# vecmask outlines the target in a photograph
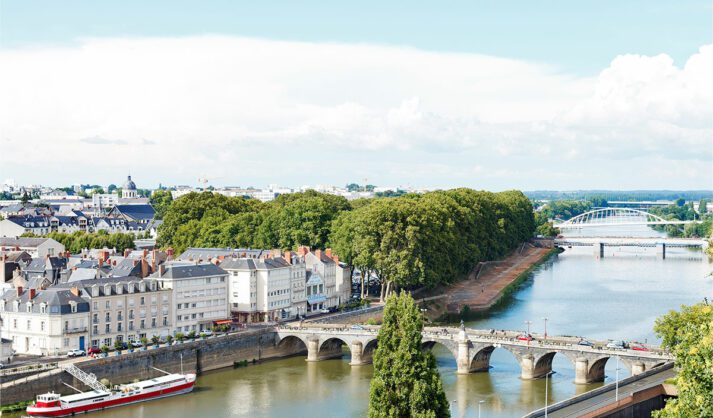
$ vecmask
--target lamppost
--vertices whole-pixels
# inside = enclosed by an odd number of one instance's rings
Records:
[[[549,417],[548,416],[548,381],[549,373],[546,374],[545,389],[545,401],[544,414],[545,418]]]
[[[615,388],[615,400],[617,403],[619,398],[618,396],[619,382],[618,384],[619,378],[619,369],[620,371],[619,364],[619,357],[617,354],[616,359],[616,369]]]
[[[478,418],[481,418],[481,405],[486,402],[484,401],[486,400],[480,400],[478,404]]]
[[[547,337],[547,324],[548,318],[546,317],[541,318],[544,320],[544,338],[546,341]]]
[[[527,334],[526,336],[528,346],[530,343],[530,326],[532,323],[532,321],[527,320],[523,322],[527,325]]]

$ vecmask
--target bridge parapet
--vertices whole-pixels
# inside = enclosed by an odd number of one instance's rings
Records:
[[[594,347],[576,344],[582,339],[575,337],[550,336],[546,339],[536,335],[534,341],[522,341],[517,339],[518,331],[470,330],[463,332],[457,328],[446,327],[442,328],[428,327],[422,331],[422,342],[425,350],[439,344],[448,349],[455,357],[459,375],[479,371],[487,371],[490,367],[490,357],[495,348],[503,348],[511,352],[521,366],[521,378],[526,379],[541,378],[552,371],[552,360],[556,354],[562,354],[573,363],[575,371],[575,383],[589,383],[604,380],[604,367],[609,359],[617,357],[628,367],[633,375],[672,360],[672,356],[655,347],[649,347],[647,351],[640,351],[605,348],[606,342],[596,341]],[[338,324],[331,324],[317,327],[277,327],[278,345],[290,339],[296,338],[303,342],[308,352],[307,361],[316,361],[342,356],[342,346],[347,344],[352,356],[351,364],[356,366],[369,363],[377,344],[379,326],[349,326]]]

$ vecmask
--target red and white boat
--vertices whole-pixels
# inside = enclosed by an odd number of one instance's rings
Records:
[[[95,390],[66,396],[61,396],[53,392],[39,395],[33,405],[28,406],[26,411],[29,416],[36,417],[62,417],[135,403],[187,393],[192,391],[196,380],[196,374],[169,374],[151,379],[129,384],[115,386],[113,390],[108,389],[99,383],[93,375],[87,375],[79,371],[87,384]],[[71,373],[78,377],[75,368]]]

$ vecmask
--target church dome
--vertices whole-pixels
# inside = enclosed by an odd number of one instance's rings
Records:
[[[135,184],[132,180],[130,174],[127,178],[127,180],[123,186],[123,189],[126,190],[135,190],[137,189]]]

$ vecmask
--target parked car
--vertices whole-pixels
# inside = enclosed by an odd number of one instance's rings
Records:
[[[516,337],[516,339],[522,341],[533,341],[534,339],[534,337],[530,334],[521,334]]]
[[[202,333],[207,337],[214,335],[212,334],[214,333],[210,330],[206,330],[208,329],[205,330],[200,332]]]
[[[139,348],[143,347],[143,345],[140,341],[136,340],[135,340],[131,342],[131,347],[134,348]]]
[[[594,347],[594,343],[585,339],[581,339],[577,344],[579,345],[591,347]]]
[[[94,354],[99,354],[102,352],[100,348],[95,346],[93,346],[87,349],[87,353],[91,355]]]
[[[86,354],[87,353],[83,350],[79,349],[72,349],[74,350],[70,350],[67,354],[68,357],[76,357],[85,356]]]
[[[619,349],[625,349],[627,344],[623,341],[619,340],[612,340],[607,343],[606,347],[608,348]]]
[[[120,350],[124,350],[128,349],[128,345],[127,343],[122,341],[121,343],[120,341],[119,348]]]
[[[364,327],[360,325],[352,325],[351,328],[353,330],[364,330]]]
[[[322,310],[321,308],[319,312],[322,313],[330,313],[330,310],[326,308],[323,308]]]
[[[5,367],[3,363],[0,363],[0,369],[3,369]]]
[[[650,349],[640,343],[632,343],[628,346],[631,350],[640,351],[650,351]]]

